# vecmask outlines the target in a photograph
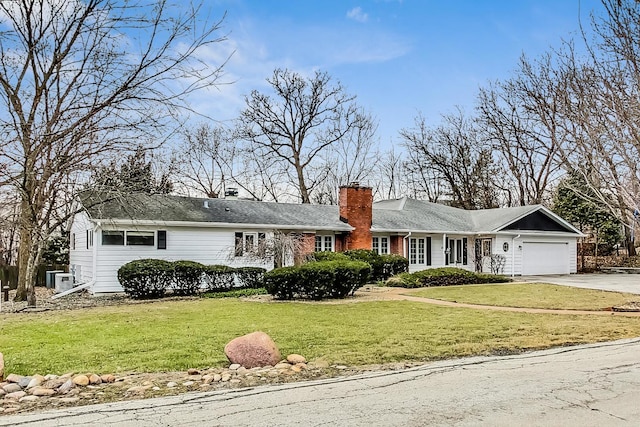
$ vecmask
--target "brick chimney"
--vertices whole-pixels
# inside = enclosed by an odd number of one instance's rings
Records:
[[[346,186],[341,186],[339,194],[339,204],[340,220],[350,225],[355,228],[346,238],[344,250],[353,249],[372,249],[372,236],[371,232],[372,220],[372,209],[373,199],[371,187],[362,187],[356,181]]]

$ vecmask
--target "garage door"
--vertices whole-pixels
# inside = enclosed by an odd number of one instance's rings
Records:
[[[568,274],[570,271],[569,254],[569,245],[564,242],[523,242],[523,249],[522,260],[523,264],[522,275]]]

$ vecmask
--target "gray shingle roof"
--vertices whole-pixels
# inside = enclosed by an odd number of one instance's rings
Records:
[[[338,206],[318,205],[289,204],[243,200],[219,199],[208,199],[163,195],[130,194],[109,200],[103,203],[95,204],[94,199],[84,198],[84,206],[92,219],[109,219],[147,221],[160,221],[267,225],[279,226],[286,228],[322,229],[340,231],[349,231],[353,228],[339,219],[339,211]],[[206,208],[205,201],[209,202]]]
[[[374,203],[372,231],[396,231],[450,232],[487,233],[496,231],[526,215],[541,209],[540,205],[470,211],[430,202],[405,198],[393,200],[387,200]]]
[[[154,221],[232,224],[258,226],[269,226],[290,229],[349,231],[353,228],[340,220],[339,206],[325,205],[294,204],[225,199],[208,199],[163,195],[130,194],[125,196],[113,197],[99,203],[96,195],[91,195],[83,198],[84,205],[91,218],[97,220]],[[385,232],[404,231],[444,233],[487,233],[494,232],[519,219],[542,208],[540,205],[470,211],[425,201],[403,198],[376,202],[373,205],[372,231]],[[205,200],[209,206],[205,208]]]

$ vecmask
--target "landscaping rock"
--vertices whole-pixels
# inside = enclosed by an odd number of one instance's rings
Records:
[[[306,359],[302,355],[296,354],[291,354],[287,356],[287,362],[290,362],[288,363],[293,364],[306,363]]]
[[[110,374],[105,374],[100,377],[103,383],[111,383],[115,382],[116,379],[114,375]]]
[[[167,386],[169,388],[174,388],[178,385],[177,383],[172,381],[172,382],[167,383],[166,387]]]
[[[32,377],[22,377],[18,383],[23,389],[27,388],[32,379]]]
[[[3,355],[0,351],[0,382],[3,381],[4,377],[4,360]]]
[[[41,387],[35,387],[30,391],[33,396],[51,396],[55,394],[55,390],[47,388]]]
[[[44,377],[40,375],[34,375],[25,388],[27,390],[28,390],[41,385],[44,381]]]
[[[58,392],[62,394],[65,394],[69,392],[74,386],[73,380],[69,379],[61,385],[58,389]]]
[[[22,379],[24,377],[16,374],[10,374],[6,377],[5,381],[7,382],[14,383],[19,383]]]
[[[254,332],[249,334],[236,338],[229,342],[224,348],[225,354],[232,364],[238,364],[249,369],[255,367],[271,365],[272,366],[278,363],[281,359],[280,353],[274,341],[265,332]]]
[[[284,362],[285,363],[279,363],[274,366],[275,369],[288,369],[292,366],[288,363]]]
[[[190,369],[189,368],[187,372],[188,374],[189,375],[199,375],[200,373],[197,369],[191,368]]]
[[[5,399],[13,399],[18,400],[27,395],[27,393],[21,390],[20,391],[12,392],[13,393],[8,393],[5,395]]]
[[[222,375],[217,373],[213,375],[213,381],[216,382],[220,382],[222,378]]]
[[[3,390],[8,394],[20,391],[23,389],[16,383],[10,383],[4,386],[3,385]]]
[[[60,398],[59,401],[63,403],[75,403],[79,401],[80,399],[77,397],[67,397],[63,398]]]
[[[229,365],[229,370],[234,371],[240,368],[241,366],[240,364],[236,363]]]
[[[79,376],[75,376],[72,381],[76,385],[83,386],[87,386],[89,383],[90,382],[88,377],[85,375],[77,375]]]
[[[33,402],[38,400],[41,399],[37,396],[32,395],[30,396],[27,395],[19,399],[19,402],[22,403],[29,402]]]
[[[89,383],[92,384],[101,384],[102,382],[102,380],[100,376],[96,374],[91,374],[89,377]]]

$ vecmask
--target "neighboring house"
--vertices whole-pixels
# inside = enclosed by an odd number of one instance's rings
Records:
[[[122,288],[117,279],[117,269],[129,261],[145,258],[159,258],[169,260],[190,260],[208,264],[272,267],[272,263],[247,256],[261,239],[268,239],[274,231],[301,234],[306,251],[340,251],[350,249],[372,249],[382,254],[396,253],[409,258],[410,271],[449,265],[473,270],[513,275],[576,273],[576,240],[582,233],[543,206],[468,211],[437,204],[405,198],[373,203],[371,188],[353,185],[340,188],[339,206],[288,204],[232,199],[206,199],[161,195],[130,195],[96,204],[95,200],[85,199],[85,210],[75,216],[71,232],[70,268],[78,282],[89,283],[92,293],[121,292]]]

